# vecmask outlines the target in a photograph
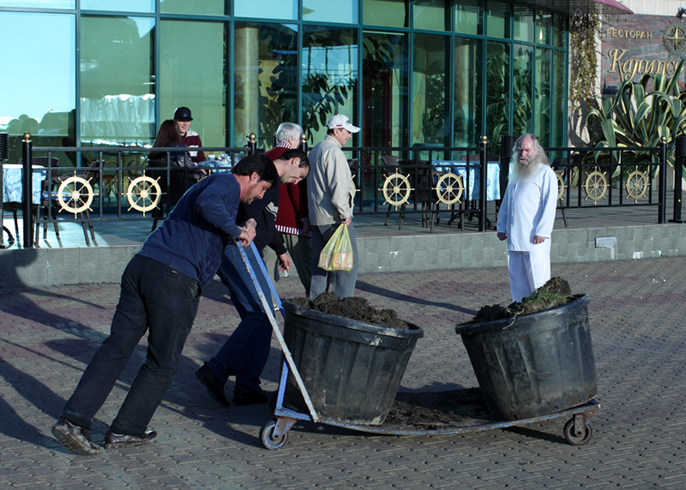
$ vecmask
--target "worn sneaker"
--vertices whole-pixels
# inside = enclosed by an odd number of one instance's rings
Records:
[[[212,398],[222,405],[227,407],[231,405],[231,404],[226,396],[224,385],[212,372],[205,362],[204,365],[195,372],[196,376],[205,387]]]
[[[119,447],[134,446],[149,443],[157,437],[156,431],[149,429],[147,429],[143,436],[137,436],[115,433],[110,430],[107,431],[105,437],[105,448]]]
[[[251,393],[234,390],[233,397],[233,404],[240,406],[266,403],[269,399],[269,393],[265,392],[264,390],[260,390],[260,392],[253,392]]]
[[[60,418],[52,428],[52,433],[58,441],[64,445],[71,453],[78,455],[96,455],[100,454],[102,448],[94,444],[86,428],[75,424],[64,418]]]

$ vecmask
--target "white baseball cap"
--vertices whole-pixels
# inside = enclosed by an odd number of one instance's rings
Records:
[[[339,114],[330,118],[327,123],[327,127],[330,129],[341,128],[348,130],[350,133],[356,133],[360,131],[360,128],[353,125],[352,124],[347,116]]]

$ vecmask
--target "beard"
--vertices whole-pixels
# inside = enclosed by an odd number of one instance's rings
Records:
[[[529,157],[523,157],[515,159],[514,172],[515,179],[528,179],[537,173],[541,165],[547,164],[547,159],[536,153]]]

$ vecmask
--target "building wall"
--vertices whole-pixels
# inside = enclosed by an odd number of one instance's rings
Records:
[[[629,8],[636,14],[654,15],[671,16],[675,16],[679,7],[686,7],[686,2],[681,0],[622,0],[622,3]]]

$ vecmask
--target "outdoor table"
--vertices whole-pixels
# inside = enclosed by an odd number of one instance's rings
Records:
[[[19,164],[3,164],[3,202],[12,202],[21,203],[23,200],[23,186],[22,182],[23,172],[23,165]],[[41,187],[42,181],[47,177],[47,169],[43,166],[33,165],[32,193],[32,203],[36,205],[40,204],[41,192]]]

